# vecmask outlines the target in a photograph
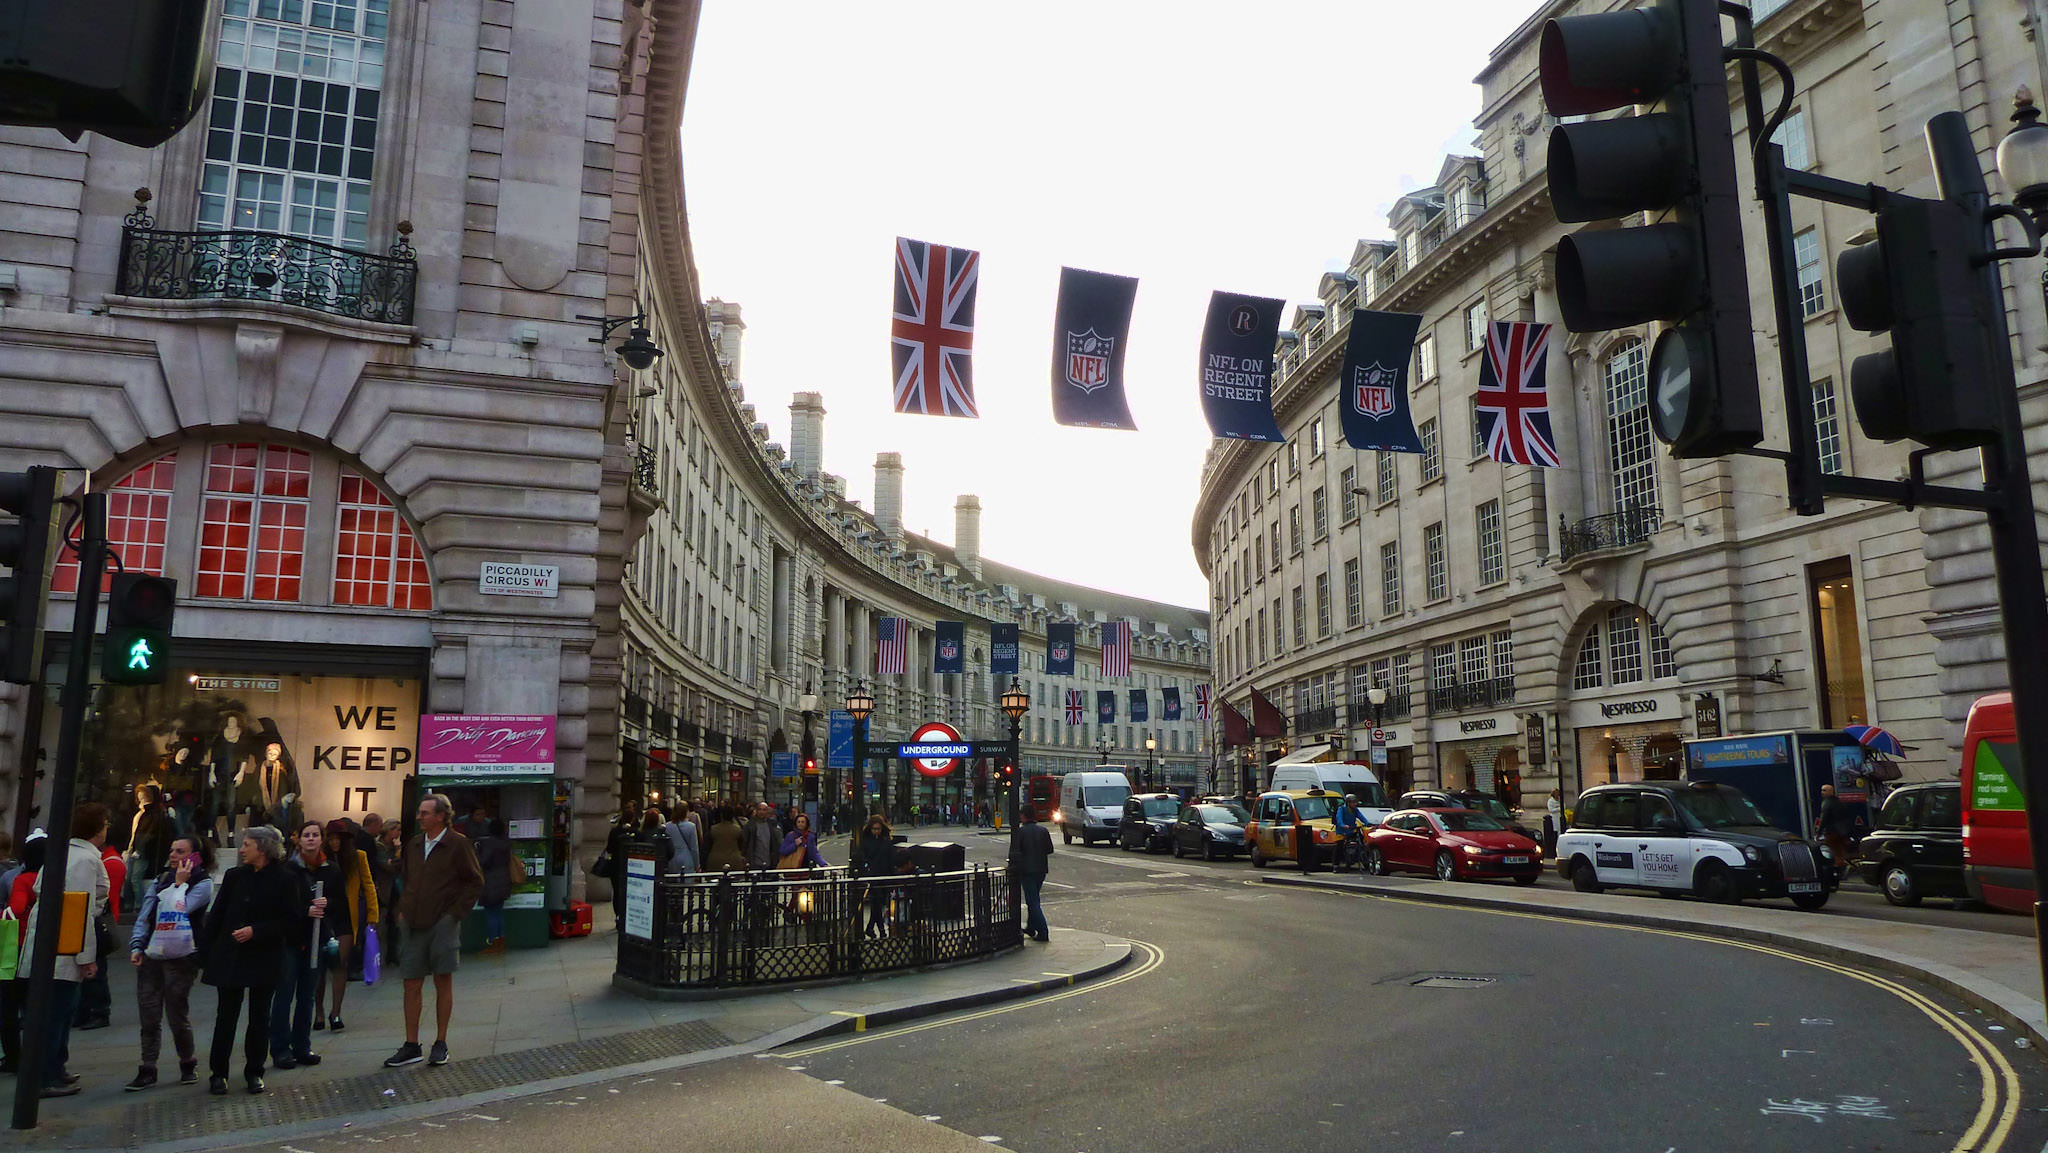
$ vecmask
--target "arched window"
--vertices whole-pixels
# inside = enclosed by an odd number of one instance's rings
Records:
[[[1608,431],[1612,509],[1615,513],[1634,508],[1654,508],[1658,502],[1654,444],[1648,413],[1646,352],[1641,340],[1631,340],[1611,353],[1602,364]]]
[[[432,608],[432,587],[425,560],[414,536],[389,500],[371,483],[351,469],[343,468],[340,475],[333,590],[333,604],[423,610]]]
[[[108,489],[107,537],[127,571],[161,576],[163,571],[173,485],[178,454],[174,451],[137,468]],[[51,581],[54,592],[76,593],[80,567],[76,553],[67,547],[60,555]],[[73,528],[70,539],[77,541],[77,530]]]

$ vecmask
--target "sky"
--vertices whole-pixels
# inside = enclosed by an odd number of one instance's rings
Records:
[[[848,496],[872,511],[873,459],[884,450],[903,455],[905,528],[951,542],[957,494],[979,495],[983,555],[1047,576],[1168,603],[1206,608],[1209,594],[1191,542],[1203,457],[1213,442],[1200,407],[1197,368],[1201,324],[1213,289],[1310,303],[1323,272],[1343,270],[1358,239],[1391,239],[1385,217],[1397,197],[1433,181],[1446,155],[1472,153],[1480,68],[1539,0],[1268,0],[1255,4],[1157,0],[1001,5],[974,0],[708,0],[703,13],[681,131],[690,228],[704,294],[741,305],[746,326],[740,382],[776,441],[787,445],[791,394],[818,391],[825,403],[824,468],[846,478]],[[890,307],[893,242],[899,236],[981,252],[973,369],[979,420],[894,414],[891,401]],[[1125,371],[1136,432],[1067,428],[1051,421],[1052,322],[1062,265],[1140,278]]]

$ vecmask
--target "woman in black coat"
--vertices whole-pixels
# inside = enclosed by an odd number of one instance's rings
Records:
[[[607,864],[606,874],[612,881],[612,901],[615,917],[615,927],[623,927],[627,854],[625,842],[636,835],[640,821],[639,807],[636,803],[629,801],[623,805],[618,819],[608,834],[603,856]]]
[[[281,834],[266,825],[244,831],[238,850],[239,865],[226,873],[216,890],[203,927],[200,948],[204,982],[218,989],[219,1001],[210,1056],[210,1093],[225,1096],[237,1024],[247,1000],[244,1073],[249,1094],[262,1093],[272,995],[280,977],[290,934],[305,929],[299,885],[282,864],[285,852]]]

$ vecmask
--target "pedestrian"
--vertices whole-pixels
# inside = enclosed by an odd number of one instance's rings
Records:
[[[1546,853],[1555,858],[1557,837],[1564,831],[1564,809],[1561,797],[1561,788],[1552,788],[1549,793],[1546,803],[1546,811],[1544,833],[1544,844]]]
[[[21,925],[20,933],[26,931],[25,919],[33,901],[33,888],[43,863],[48,841],[42,830],[36,829],[24,839],[21,849],[19,866],[8,875],[5,891],[7,915]],[[18,969],[16,977],[0,983],[0,1073],[12,1074],[18,1071],[21,1026],[29,986],[26,965]]]
[[[108,959],[119,953],[115,927],[120,922],[122,897],[127,882],[128,868],[121,849],[110,843],[111,815],[109,810],[109,821],[93,842],[108,877],[109,888],[105,905],[89,923],[89,931],[96,937],[99,958]],[[79,985],[79,1002],[74,1013],[73,1027],[82,1031],[110,1027],[112,1003],[109,970],[105,964],[98,964],[94,973]]]
[[[316,989],[312,1029],[339,1032],[345,1029],[341,1011],[357,947],[367,940],[366,928],[381,922],[382,908],[368,853],[360,847],[352,824],[345,818],[336,818],[325,825],[325,854],[342,876],[341,892],[331,893],[326,928],[337,952],[331,967],[330,985]]]
[[[184,835],[169,841],[164,871],[151,881],[141,900],[128,943],[130,964],[136,969],[140,1046],[140,1059],[136,1076],[124,1088],[129,1091],[143,1091],[156,1083],[163,1023],[167,1019],[179,1062],[180,1084],[196,1084],[197,1058],[189,1012],[189,994],[198,974],[197,937],[212,897],[213,885],[196,836]]]
[[[375,926],[379,933],[378,948],[384,955],[379,961],[388,959],[395,944],[395,935],[388,926],[393,904],[395,855],[384,842],[384,822],[379,814],[372,812],[364,815],[357,847],[366,854],[374,884],[377,916],[364,921],[365,928]],[[356,969],[360,970],[363,957],[367,955],[369,939],[365,931],[358,942]]]
[[[1838,799],[1833,784],[1823,784],[1820,789],[1821,802],[1816,819],[1816,831],[1832,854],[1833,864],[1838,877],[1846,870],[1853,847],[1856,821],[1854,813],[1849,804]]]
[[[781,840],[781,832],[776,822],[771,807],[765,802],[758,802],[754,807],[753,818],[746,828],[745,855],[748,867],[757,870],[766,870],[772,868],[776,861],[776,849]]]
[[[623,803],[618,817],[607,836],[606,846],[599,857],[603,867],[597,871],[612,881],[612,901],[616,929],[623,925],[625,892],[626,842],[637,833],[640,821],[638,804],[629,800]]]
[[[283,862],[286,851],[281,833],[267,825],[245,829],[237,845],[238,866],[228,870],[217,886],[202,928],[199,946],[203,982],[217,990],[218,1001],[209,1061],[209,1093],[226,1096],[228,1070],[245,998],[247,1002],[243,1073],[249,1094],[265,1092],[263,1077],[274,988],[289,954],[287,939],[305,930],[305,909],[296,880],[286,872]]]
[[[450,828],[452,807],[447,796],[432,792],[421,798],[416,818],[421,829],[406,847],[400,870],[403,887],[399,900],[400,973],[403,980],[406,1041],[383,1063],[388,1067],[408,1066],[423,1059],[419,1038],[424,982],[430,974],[435,982],[437,1036],[427,1062],[444,1066],[449,1060],[446,1038],[453,1011],[453,975],[458,965],[460,926],[481,895],[483,880],[473,848],[466,837]]]
[[[480,825],[473,825],[481,831],[474,844],[482,885],[479,903],[485,914],[485,944],[481,952],[487,954],[502,954],[504,950],[504,907],[511,894],[513,879],[511,872],[513,856],[510,840],[498,832],[499,823],[487,819]]]
[[[692,808],[688,802],[679,802],[680,810],[664,829],[671,846],[670,870],[676,875],[685,876],[700,870],[700,843],[698,826],[693,819]]]
[[[1049,928],[1043,913],[1041,901],[1042,887],[1049,869],[1049,858],[1055,851],[1050,833],[1038,821],[1035,807],[1023,806],[1019,813],[1019,823],[1012,836],[1008,857],[1008,863],[1017,884],[1021,886],[1028,913],[1024,936],[1043,942],[1049,941]]]
[[[745,843],[746,831],[739,821],[737,811],[730,806],[720,806],[715,812],[704,845],[703,867],[706,872],[723,872],[747,867]]]
[[[74,809],[64,874],[55,893],[87,892],[86,931],[81,953],[55,956],[55,979],[51,985],[50,1030],[43,1052],[43,1097],[71,1096],[80,1091],[79,1079],[68,1072],[69,1041],[82,985],[96,974],[103,958],[100,936],[92,928],[103,919],[111,885],[100,851],[111,815],[107,805],[91,801]],[[45,891],[45,872],[39,869],[32,884],[33,900],[24,917],[22,957],[34,957],[37,907]]]
[[[794,817],[794,827],[782,839],[779,851],[778,867],[799,868],[811,867],[826,868],[827,863],[819,852],[816,837],[807,814],[799,813]],[[798,864],[786,865],[781,862],[799,852],[803,853]]]
[[[402,830],[396,822],[384,824],[379,839],[391,876],[389,899],[379,896],[384,919],[379,941],[383,954],[382,961],[385,968],[395,967],[398,953],[397,907],[401,886],[398,870],[403,854]]]
[[[284,1070],[320,1064],[321,1058],[310,1049],[317,988],[326,974],[333,922],[352,932],[352,926],[344,921],[344,879],[338,867],[326,855],[324,826],[318,821],[303,821],[294,832],[295,850],[280,868],[298,887],[298,903],[311,923],[302,931],[286,935],[284,955],[273,991],[269,1042],[272,1066]]]
[[[870,814],[866,824],[854,832],[849,848],[849,866],[856,875],[864,878],[863,889],[869,907],[869,921],[866,931],[871,935],[879,935],[884,931],[888,897],[892,887],[880,879],[893,874],[894,835],[882,811],[877,810]]]

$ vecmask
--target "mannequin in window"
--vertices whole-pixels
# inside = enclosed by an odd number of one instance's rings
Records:
[[[261,729],[251,746],[260,751],[261,760],[250,767],[247,781],[241,792],[251,798],[250,812],[253,823],[264,823],[280,829],[295,828],[303,819],[303,807],[298,804],[301,792],[301,783],[294,763],[273,720],[267,717],[260,720]]]
[[[216,844],[233,844],[236,840],[235,814],[242,808],[238,804],[238,784],[252,756],[241,713],[229,711],[223,714],[220,731],[210,743],[207,753],[208,771],[206,809],[209,822],[216,826]]]

